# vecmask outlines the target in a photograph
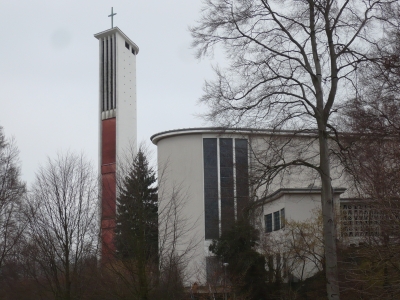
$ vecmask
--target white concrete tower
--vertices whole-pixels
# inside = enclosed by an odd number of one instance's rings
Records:
[[[114,254],[115,248],[113,243],[114,235],[116,208],[116,170],[118,166],[118,157],[123,157],[123,153],[132,145],[136,145],[137,135],[136,85],[136,56],[139,51],[138,46],[125,35],[117,26],[94,35],[99,41],[99,129],[100,133],[99,146],[99,163],[101,170],[101,224],[102,246],[102,259],[107,258]]]

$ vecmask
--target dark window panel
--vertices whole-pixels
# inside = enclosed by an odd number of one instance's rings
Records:
[[[209,189],[218,189],[218,182],[215,180],[205,179],[204,182],[204,190]]]
[[[208,167],[204,168],[204,173],[206,178],[211,178],[216,180],[217,182],[218,178],[218,169],[215,167]]]
[[[231,187],[227,188],[225,188],[221,187],[221,199],[227,197],[232,198],[230,197],[234,197],[234,192],[232,188]]]
[[[249,201],[249,197],[247,196],[245,197],[238,197],[236,198],[237,210],[237,214],[238,218],[240,218],[244,215],[243,214],[248,207]]]
[[[218,198],[209,198],[205,200],[205,239],[215,239],[219,238],[219,217],[218,202]]]
[[[236,178],[236,191],[237,197],[248,197],[249,195],[249,186],[247,178],[246,180],[238,178]]]
[[[221,177],[220,180],[221,188],[224,187],[229,187],[233,186],[233,177]]]
[[[237,215],[239,219],[242,216],[249,203],[249,189],[248,158],[248,139],[235,139],[235,154],[236,188],[236,195],[237,197],[236,201],[237,205]],[[272,223],[272,216],[271,221]],[[272,232],[272,226],[271,229]]]
[[[208,198],[218,198],[218,188],[207,188],[209,189],[205,189],[205,197]]]
[[[283,207],[280,212],[281,216],[280,214],[281,224],[281,228],[284,228],[285,226],[285,210]]]
[[[216,150],[215,148],[215,152],[207,153],[204,154],[204,166],[207,167],[217,167],[217,161]]]
[[[235,160],[236,168],[241,172],[238,172],[237,176],[241,175],[245,176],[247,175],[248,177],[248,143],[246,139],[235,139]],[[244,172],[244,174],[241,173]]]
[[[278,211],[273,213],[274,221],[274,231],[279,230],[280,228],[280,212]]]
[[[234,200],[233,196],[231,197],[221,197],[221,231],[224,232],[230,229],[231,229],[234,224],[235,220],[234,204]]]
[[[130,49],[130,45],[126,42],[125,43],[125,47],[128,49]]]
[[[220,170],[220,177],[223,178],[233,178],[233,163],[231,167],[221,167]]]
[[[221,187],[220,185],[221,193],[221,227],[222,233],[230,229],[234,223],[235,219],[234,202],[234,191],[233,168],[233,139],[229,138],[219,138],[220,162],[220,179]]]
[[[217,168],[217,139],[215,138],[205,138],[204,137],[203,142],[204,166],[206,167],[210,167]]]
[[[272,232],[272,214],[268,214],[264,216],[265,220],[265,230],[268,234],[268,232]]]
[[[219,236],[219,219],[218,196],[218,175],[217,152],[217,138],[204,138],[203,141],[203,150],[204,172],[204,201],[205,209],[204,207],[205,215],[205,239],[217,239]]]
[[[228,168],[233,168],[233,141],[230,137],[229,139],[225,138],[221,138],[220,141],[220,165],[221,169],[225,167]]]

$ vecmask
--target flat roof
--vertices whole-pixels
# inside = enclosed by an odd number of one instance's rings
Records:
[[[317,137],[317,130],[297,130],[299,131],[291,130],[262,129],[250,128],[238,128],[216,127],[198,127],[194,128],[186,128],[170,130],[157,133],[151,136],[150,139],[155,146],[159,141],[165,138],[182,135],[197,134],[205,134],[209,133],[218,134],[231,134],[254,135],[270,135],[275,134],[283,136],[291,136],[295,135],[300,136],[306,136],[308,137],[313,136]]]
[[[98,39],[105,37],[117,32],[118,33],[135,49],[135,54],[138,54],[139,52],[139,47],[126,35],[117,27],[113,27],[113,28],[106,30],[96,34],[94,34],[94,38],[95,37]]]
[[[263,204],[274,201],[275,200],[281,197],[286,194],[320,194],[322,190],[321,188],[309,187],[311,188],[283,188],[279,189],[265,197],[256,201],[257,204]],[[339,195],[343,193],[348,189],[345,188],[333,188],[333,194],[339,194]]]

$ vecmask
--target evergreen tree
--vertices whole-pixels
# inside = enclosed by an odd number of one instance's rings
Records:
[[[119,187],[119,196],[117,200],[117,209],[115,242],[117,253],[117,257],[121,259],[133,259],[144,264],[156,262],[158,247],[158,223],[157,200],[157,192],[155,171],[150,167],[146,156],[142,149],[140,149],[133,162],[126,177],[122,181]],[[143,267],[138,266],[139,269]]]

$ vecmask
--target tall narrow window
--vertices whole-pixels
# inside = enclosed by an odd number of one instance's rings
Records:
[[[217,147],[217,138],[203,138],[203,150],[204,172],[204,200],[205,222],[205,239],[217,239],[219,236],[219,218],[218,195],[218,170]]]
[[[268,232],[272,232],[272,214],[268,214],[264,216],[265,220],[265,230],[268,234]]]
[[[130,45],[125,41],[125,47],[128,49],[130,49]]]
[[[219,138],[220,150],[220,177],[221,199],[221,231],[224,232],[231,228],[234,223],[235,219],[234,204],[234,189],[233,166],[233,140],[230,138]]]
[[[280,212],[281,226],[281,228],[284,228],[285,226],[285,210],[283,207]]]
[[[242,214],[248,205],[249,199],[249,185],[248,162],[248,143],[247,139],[235,139],[235,154],[236,188],[236,195],[237,217],[240,218]]]
[[[280,228],[280,212],[278,211],[273,213],[274,219],[274,231],[279,230]]]

